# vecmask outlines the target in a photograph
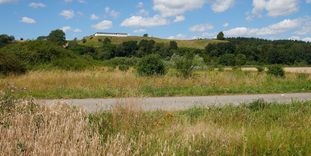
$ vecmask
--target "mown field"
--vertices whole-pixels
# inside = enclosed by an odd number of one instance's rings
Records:
[[[220,108],[215,107],[205,108],[194,108],[186,111],[170,112],[159,111],[155,112],[144,112],[136,108],[116,106],[111,112],[99,112],[95,114],[88,114],[81,110],[62,105],[51,107],[40,106],[25,100],[17,100],[13,97],[2,93],[0,100],[0,155],[125,155],[246,155],[307,155],[311,153],[311,102],[294,102],[288,105],[270,104],[261,101],[257,101],[250,104],[237,107],[227,106]]]
[[[88,37],[86,38],[86,42],[84,43],[81,41],[79,42],[80,44],[89,46],[94,47],[98,47],[102,46],[102,42],[99,41],[99,40],[103,41],[105,38],[109,38],[112,42],[114,44],[120,44],[124,42],[131,41],[136,41],[140,42],[142,40],[153,40],[157,43],[162,43],[169,44],[170,41],[174,41],[173,40],[157,38],[153,37],[146,37],[134,36],[130,36],[128,37]],[[212,44],[226,42],[228,41],[212,40],[203,39],[201,40],[175,40],[177,43],[179,47],[193,48],[204,49],[208,44]]]
[[[126,72],[121,71],[108,68],[97,68],[84,71],[62,71],[58,70],[40,71],[32,71],[24,75],[16,76],[9,76],[0,78],[0,88],[5,88],[13,86],[21,90],[16,93],[21,96],[26,95],[44,99],[57,98],[89,98],[132,97],[150,97],[173,96],[204,96],[209,95],[240,94],[271,93],[311,92],[311,80],[309,74],[297,73],[287,73],[285,78],[268,75],[264,72],[240,71],[195,71],[192,77],[186,79],[181,77],[176,76],[175,70],[171,70],[164,76],[154,76],[146,77],[138,76],[136,72],[132,69]]]

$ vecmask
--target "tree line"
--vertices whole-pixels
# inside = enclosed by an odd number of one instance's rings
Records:
[[[48,68],[52,67],[71,70],[82,69],[87,66],[104,62],[109,65],[118,66],[135,66],[141,58],[151,55],[158,55],[153,58],[159,58],[166,61],[174,61],[179,60],[179,66],[188,66],[193,69],[192,60],[200,60],[203,64],[208,65],[240,66],[247,65],[269,65],[273,64],[292,65],[311,65],[311,44],[306,42],[287,40],[277,40],[273,41],[255,38],[225,38],[222,32],[217,35],[217,38],[223,42],[208,44],[204,49],[200,49],[179,47],[176,41],[171,41],[167,43],[158,43],[146,37],[140,41],[129,41],[119,44],[115,44],[108,38],[99,39],[101,46],[97,47],[88,46],[79,40],[66,41],[65,33],[61,30],[53,30],[46,36],[40,36],[36,40],[19,42],[15,40],[14,36],[4,35],[0,35],[0,58],[1,72],[20,69],[20,71],[24,71],[40,67]]]

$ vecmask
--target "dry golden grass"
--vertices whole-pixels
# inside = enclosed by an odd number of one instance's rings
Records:
[[[288,73],[285,78],[277,78],[268,76],[263,73],[252,72],[232,71],[219,72],[213,71],[199,71],[195,72],[194,76],[188,79],[185,79],[174,76],[173,71],[163,77],[141,77],[132,71],[124,72],[116,70],[117,71],[110,72],[105,68],[99,68],[93,70],[73,72],[71,71],[31,71],[25,75],[0,78],[0,88],[4,88],[8,84],[13,85],[19,88],[24,88],[31,93],[30,95],[41,98],[57,98],[61,95],[66,98],[80,98],[103,97],[132,97],[155,96],[209,95],[213,94],[244,93],[260,93],[283,92],[289,92],[302,91],[311,87],[309,75],[302,80],[298,79],[297,74],[292,73]],[[280,89],[274,91],[270,89],[273,88]],[[107,95],[103,93],[108,92]]]
[[[117,106],[110,112],[99,112],[95,114],[87,114],[82,110],[58,104],[52,107],[40,106],[26,100],[17,100],[13,97],[0,95],[0,155],[7,156],[14,155],[95,155],[116,155],[120,156],[141,155],[260,155],[308,155],[311,151],[311,133],[310,128],[311,102],[301,103],[294,103],[290,105],[267,105],[256,110],[258,103],[254,102],[251,106],[212,108],[207,109],[197,108],[179,112],[144,112],[130,104],[123,107]]]

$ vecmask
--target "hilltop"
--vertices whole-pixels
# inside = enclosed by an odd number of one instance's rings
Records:
[[[106,38],[109,38],[112,42],[114,44],[120,44],[124,42],[131,41],[138,41],[138,42],[142,40],[153,40],[158,43],[163,43],[167,44],[171,41],[174,41],[170,39],[164,39],[153,37],[145,37],[137,36],[119,37],[98,37],[93,36],[89,37],[85,37],[86,41],[84,44],[81,40],[80,43],[81,44],[94,47],[99,47],[103,44],[98,41],[103,40]],[[197,39],[195,40],[173,40],[177,42],[179,47],[194,48],[203,49],[209,44],[225,42],[227,41],[214,40],[210,39]]]

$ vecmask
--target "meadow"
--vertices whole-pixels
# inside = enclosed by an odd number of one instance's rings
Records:
[[[136,41],[140,42],[142,40],[153,40],[157,43],[160,43],[169,44],[170,40],[171,41],[173,40],[153,37],[144,37],[138,36],[118,37],[96,37],[92,36],[94,37],[88,37],[87,36],[86,41],[84,44],[82,41],[78,42],[82,45],[85,45],[93,47],[101,47],[102,45],[102,43],[101,43],[105,38],[109,38],[113,44],[120,44],[124,42],[132,41]],[[177,44],[181,47],[192,48],[204,49],[208,44],[212,44],[228,42],[226,41],[212,40],[206,39],[202,39],[200,40],[176,40]]]
[[[283,155],[308,155],[311,151],[311,102],[295,102],[285,105],[266,103],[260,100],[247,105],[235,107],[229,105],[221,108],[216,107],[204,108],[194,108],[189,110],[174,112],[157,111],[153,112],[143,112],[138,108],[117,106],[110,112],[100,112],[93,114],[87,114],[82,110],[62,105],[58,105],[51,107],[40,106],[27,99],[18,100],[10,95],[2,94],[0,100],[0,155],[119,155],[123,156],[132,155]]]
[[[0,88],[5,88],[13,86],[21,90],[15,94],[22,96],[28,95],[37,98],[43,98],[47,99],[52,98],[109,98],[113,97],[117,98],[122,97],[150,97],[173,96],[199,96],[214,95],[237,94],[274,93],[306,92],[311,91],[311,80],[309,74],[297,73],[286,73],[286,77],[277,77],[268,75],[264,72],[240,71],[241,70],[229,71],[215,71],[199,70],[195,71],[192,77],[188,78],[184,78],[176,76],[176,71],[172,69],[164,76],[152,76],[146,77],[138,76],[136,72],[132,69],[126,72],[110,68],[96,68],[91,70],[80,71],[44,70],[32,71],[24,75],[14,76],[9,76],[0,78]]]

